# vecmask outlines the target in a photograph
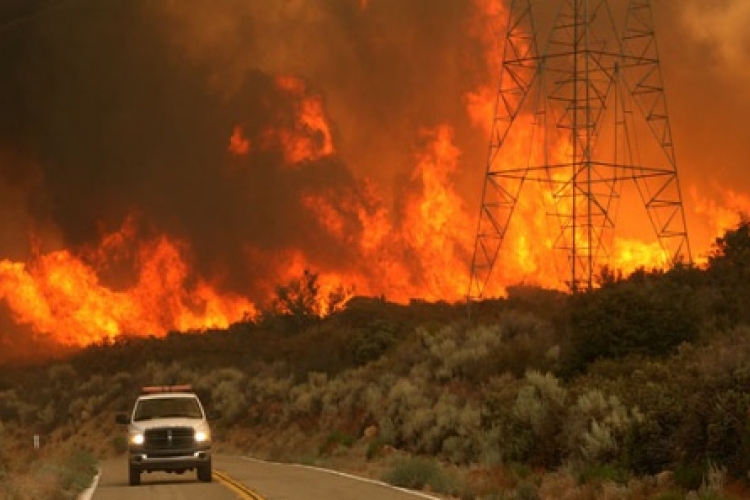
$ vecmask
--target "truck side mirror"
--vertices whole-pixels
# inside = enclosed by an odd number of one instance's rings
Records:
[[[208,413],[206,417],[208,421],[213,421],[217,420],[221,418],[221,412],[215,410],[207,412]]]
[[[118,424],[127,425],[130,423],[130,419],[128,415],[126,414],[117,414],[115,418],[115,422]]]

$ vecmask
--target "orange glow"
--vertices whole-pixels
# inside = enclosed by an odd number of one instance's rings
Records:
[[[243,136],[243,132],[241,126],[235,126],[229,142],[228,150],[235,155],[240,156],[245,155],[249,152],[250,148],[250,141]]]
[[[79,346],[128,334],[162,336],[168,332],[223,328],[247,318],[255,318],[274,298],[275,288],[299,279],[307,270],[317,275],[320,292],[314,311],[325,316],[333,307],[329,296],[339,291],[407,303],[412,299],[462,301],[468,292],[482,185],[467,193],[459,182],[487,166],[467,160],[471,152],[461,150],[458,138],[484,134],[484,144],[489,144],[502,57],[498,38],[506,19],[505,0],[473,0],[474,13],[467,30],[485,49],[479,64],[475,85],[464,93],[459,124],[468,123],[474,128],[443,122],[441,106],[427,113],[430,121],[418,122],[416,114],[405,116],[406,135],[404,156],[386,150],[380,158],[362,158],[372,150],[355,148],[370,139],[379,118],[362,117],[361,139],[336,144],[334,124],[348,122],[330,114],[326,100],[337,87],[318,92],[307,65],[251,61],[253,70],[266,75],[296,67],[306,78],[284,74],[242,89],[262,89],[263,110],[233,127],[219,130],[218,157],[230,166],[207,164],[217,175],[235,173],[244,166],[262,166],[247,176],[232,176],[244,198],[221,215],[241,204],[255,240],[239,240],[241,261],[226,263],[228,269],[251,267],[248,297],[222,291],[222,279],[201,275],[191,253],[202,246],[167,233],[143,236],[138,221],[150,222],[147,214],[132,214],[117,230],[104,231],[92,247],[41,251],[52,244],[36,234],[30,237],[41,241],[27,261],[0,260],[0,296],[16,322],[66,345]],[[555,198],[548,183],[525,182],[484,296],[504,296],[508,286],[523,283],[564,290],[569,271],[556,245],[561,222],[551,213],[570,212],[571,196]],[[699,187],[687,190],[699,241],[710,241],[738,223],[738,213],[750,211],[750,198],[722,186]],[[615,234],[608,248],[608,266],[626,275],[637,269],[663,266],[665,254],[655,240],[645,212],[622,210],[618,217],[644,231],[644,236]],[[497,160],[507,167],[568,162],[572,156],[567,141],[548,137],[549,157],[535,135],[534,117],[520,112]],[[332,158],[340,150],[348,150],[333,164],[337,169],[331,179],[314,176],[329,169],[312,170],[318,161]],[[377,184],[363,173],[377,163],[384,177],[400,168],[391,180],[396,189]],[[268,217],[272,210],[287,210],[287,204],[304,214],[297,220]],[[286,236],[300,229],[295,223],[315,225],[309,242]],[[368,0],[355,0],[363,19],[375,13],[376,5]],[[266,172],[276,173],[283,171],[260,197],[241,182],[263,192]],[[368,57],[388,48],[389,42],[374,40]],[[335,110],[359,117],[360,108],[347,109],[342,98]],[[402,127],[384,131],[387,138],[403,132]],[[589,235],[576,234],[582,247]],[[269,203],[256,212],[254,203]],[[442,90],[443,82],[435,82],[434,89]],[[705,256],[697,254],[697,263],[705,262]],[[242,224],[226,226],[238,231]]]
[[[17,323],[30,325],[37,334],[50,336],[60,343],[70,345],[82,345],[123,334],[149,334],[162,335],[171,330],[186,331],[196,329],[223,328],[246,315],[255,315],[255,307],[244,298],[218,294],[205,280],[199,279],[189,286],[190,277],[183,244],[164,237],[137,244],[138,274],[136,284],[129,289],[115,290],[103,285],[91,264],[63,249],[34,257],[27,263],[0,261],[0,297],[8,304]],[[135,243],[127,240],[132,229],[126,224],[123,230],[105,236],[100,247],[91,254],[102,258],[106,249],[114,250]]]
[[[317,274],[317,283],[319,287],[318,302],[316,306],[316,313],[322,316],[324,316],[330,313],[332,304],[328,300],[331,294],[345,283],[351,283],[358,278],[355,276],[348,276],[344,274],[335,272],[321,272]],[[284,274],[280,281],[283,283],[298,279],[303,275],[305,271],[312,269],[308,261],[304,254],[298,251],[291,251],[287,256],[288,264],[283,272]],[[350,298],[350,294],[346,294],[346,298]]]
[[[268,129],[264,136],[264,144],[268,147],[278,144],[282,147],[286,162],[293,165],[322,158],[334,154],[333,140],[320,97],[307,95],[306,83],[302,80],[291,76],[278,76],[276,80],[277,87],[291,97],[295,104],[295,122],[290,126],[277,126]]]
[[[569,191],[555,198],[550,185],[540,180],[545,173],[534,174],[537,180],[525,182],[505,234],[499,259],[495,264],[494,273],[485,294],[486,296],[503,295],[506,286],[521,282],[535,284],[551,288],[566,289],[565,280],[569,279],[569,252],[561,250],[570,246],[571,242],[560,240],[562,219],[550,214],[570,214],[574,203],[580,206],[588,201],[579,193],[573,197]],[[572,155],[567,137],[542,137],[543,131],[534,124],[535,117],[530,114],[519,113],[505,139],[497,159],[502,168],[522,169],[529,165],[564,164],[569,162]],[[648,242],[614,233],[609,241],[605,241],[603,250],[609,254],[596,256],[596,261],[622,271],[626,275],[640,267],[663,267],[666,263],[666,255],[650,231]],[[507,21],[507,15],[500,0],[475,0],[475,18],[471,27],[472,34],[484,44],[486,70],[489,75],[504,75],[503,89],[515,88],[508,72],[501,72],[502,48],[498,46],[497,33],[502,32],[506,26],[497,26],[498,20]],[[464,95],[466,113],[474,127],[484,132],[488,145],[494,121],[498,86],[496,82],[480,86]],[[629,223],[638,227],[648,227],[648,215],[643,207],[642,212],[628,211],[620,215],[621,223]],[[576,232],[575,239],[580,248],[587,247],[589,234],[581,230]],[[562,172],[555,172],[552,179],[561,186],[567,179]],[[561,233],[566,240],[571,240],[570,228]],[[545,152],[545,141],[549,142],[549,153]],[[516,38],[517,50],[524,52]],[[496,162],[494,170],[501,170]]]
[[[303,203],[307,208],[315,213],[319,222],[327,232],[338,239],[342,239],[346,237],[346,233],[345,222],[343,218],[344,214],[333,205],[328,198],[320,195],[308,195],[303,198]]]
[[[493,75],[490,80],[473,91],[467,92],[464,98],[469,118],[474,126],[485,130],[489,136],[494,111],[497,87],[496,76],[500,74],[501,66],[501,60],[498,56],[502,47],[498,47],[497,35],[504,28],[499,25],[504,22],[507,16],[502,0],[474,0],[475,8],[474,17],[469,27],[472,36],[481,41],[485,48],[484,53],[484,59],[488,75]]]
[[[452,129],[444,124],[434,130],[423,130],[424,147],[416,156],[407,194],[398,210],[404,214],[398,224],[394,224],[392,215],[385,208],[370,183],[364,181],[359,192],[337,193],[305,197],[305,204],[316,216],[322,228],[331,236],[351,248],[356,248],[365,267],[359,273],[345,277],[344,283],[353,285],[357,294],[378,295],[385,293],[390,301],[406,302],[413,298],[433,300],[461,300],[465,295],[469,277],[468,256],[474,236],[471,219],[462,200],[453,187],[460,152],[453,143]],[[356,219],[362,230],[353,232],[348,226],[342,214],[356,214]]]
[[[735,191],[726,187],[717,185],[691,186],[688,191],[688,203],[692,206],[701,231],[692,233],[695,238],[713,243],[717,237],[721,236],[728,230],[736,227],[740,220],[741,214],[750,215],[750,196]],[[706,264],[711,247],[705,249],[693,257],[698,264]]]
[[[407,246],[417,254],[419,265],[428,270],[441,270],[425,273],[426,279],[421,293],[415,289],[413,296],[434,300],[444,298],[455,300],[465,295],[469,278],[466,258],[473,242],[471,218],[467,214],[463,201],[453,187],[460,152],[453,143],[452,129],[444,125],[433,131],[424,131],[423,135],[428,141],[426,149],[417,157],[417,164],[412,177],[422,189],[413,193],[407,203],[403,236]]]
[[[612,267],[621,271],[625,277],[640,268],[650,269],[663,267],[669,257],[657,242],[646,243],[639,241],[622,238],[615,239],[615,246],[612,259]]]

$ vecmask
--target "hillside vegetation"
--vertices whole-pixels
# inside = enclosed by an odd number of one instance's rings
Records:
[[[351,468],[404,486],[430,489],[455,498],[502,499],[621,499],[744,498],[750,463],[750,225],[746,220],[718,240],[704,268],[679,263],[667,271],[640,270],[627,278],[603,269],[597,290],[573,295],[526,286],[510,287],[507,298],[473,304],[468,316],[466,304],[413,302],[404,306],[373,298],[354,298],[323,319],[314,308],[320,293],[313,272],[279,288],[276,299],[257,322],[241,322],[224,331],[172,333],[163,338],[131,336],[94,346],[42,366],[4,367],[0,376],[0,497],[27,499],[20,485],[56,464],[56,470],[91,472],[91,458],[124,451],[123,430],[115,427],[113,415],[129,408],[141,385],[191,383],[210,408],[222,412],[215,434],[221,449],[268,458]],[[72,498],[82,482],[69,473],[64,487],[57,483],[32,498]],[[42,452],[29,451],[32,433],[42,436]]]

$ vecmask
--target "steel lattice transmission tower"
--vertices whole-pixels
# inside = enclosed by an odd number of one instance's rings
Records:
[[[661,248],[664,264],[691,259],[672,136],[662,80],[650,1],[642,0],[618,0],[619,16],[609,0],[561,0],[554,15],[539,9],[532,0],[510,0],[500,80],[498,89],[468,295],[470,300],[483,297],[495,267],[502,266],[501,249],[524,186],[536,183],[544,193],[542,202],[548,223],[552,222],[551,250],[563,267],[561,277],[572,291],[591,289],[600,266],[608,264],[624,184],[633,184],[644,207],[643,221],[649,220]],[[540,27],[546,13],[547,35],[543,40]],[[553,1],[540,0],[547,10]],[[518,152],[523,151],[524,160],[519,160]]]

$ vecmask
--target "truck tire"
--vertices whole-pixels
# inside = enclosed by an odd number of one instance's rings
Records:
[[[199,481],[204,482],[212,482],[212,464],[210,458],[207,463],[198,467],[197,470],[197,477]]]
[[[141,481],[141,472],[137,469],[132,466],[132,464],[129,464],[129,484],[132,486],[136,486],[140,485]]]

